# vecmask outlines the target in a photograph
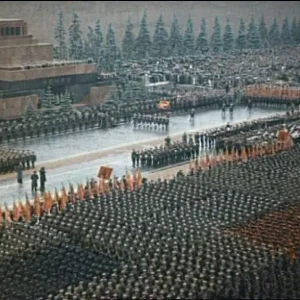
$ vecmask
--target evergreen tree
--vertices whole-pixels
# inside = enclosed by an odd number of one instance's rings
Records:
[[[193,23],[190,17],[189,17],[184,35],[183,42],[184,47],[185,55],[192,55],[194,54],[195,46],[195,41],[194,32]]]
[[[85,39],[84,42],[83,49],[84,47],[83,56],[86,59],[91,57],[90,55],[91,49],[91,45],[89,43],[88,39]]]
[[[231,27],[229,21],[229,19],[227,19],[227,21],[224,32],[223,39],[223,50],[227,52],[232,50],[233,49],[233,45],[234,39]]]
[[[61,106],[64,101],[64,93],[60,93],[59,98],[59,106]]]
[[[156,23],[155,32],[154,31],[152,50],[152,55],[159,58],[168,56],[168,33],[165,27],[164,21],[163,20],[162,15],[160,15]]]
[[[213,32],[211,39],[211,44],[213,52],[217,53],[221,51],[222,49],[221,31],[221,28],[218,17],[216,17],[214,21],[214,25]]]
[[[115,36],[115,32],[112,26],[112,24],[109,24],[107,33],[106,37],[105,50],[105,67],[107,71],[112,72],[114,69],[115,61],[116,63],[118,49],[117,48]]]
[[[27,105],[26,108],[25,112],[24,113],[23,118],[25,121],[33,118],[36,116],[36,111],[32,103],[31,103]]]
[[[287,16],[284,20],[282,27],[281,34],[281,42],[286,45],[290,44],[291,42],[291,38],[289,22]]]
[[[262,47],[265,48],[268,46],[268,40],[267,42],[268,33],[266,25],[264,18],[264,17],[262,14],[259,26],[259,33],[261,44]]]
[[[126,83],[125,81],[124,87],[122,93],[122,100],[126,102],[138,101],[139,100],[144,100],[148,99],[148,95],[149,97],[147,90],[145,86],[142,82],[134,81],[127,81]]]
[[[95,35],[94,30],[92,27],[88,26],[88,29],[87,38],[84,42],[84,58],[91,58],[95,61],[96,61],[95,52]]]
[[[250,22],[249,25],[247,37],[247,47],[251,49],[259,49],[261,46],[260,38],[259,37],[259,33],[253,17],[252,17]]]
[[[55,101],[56,99],[55,104],[57,106],[61,105],[60,104],[60,97],[58,94],[55,96]]]
[[[140,28],[138,36],[136,42],[136,51],[137,59],[142,59],[147,58],[150,56],[151,50],[151,41],[149,29],[148,30],[147,16],[146,11],[143,16],[140,24]]]
[[[60,11],[58,18],[57,25],[55,31],[55,40],[57,44],[56,55],[57,56],[56,58],[60,60],[66,60],[68,56],[68,51],[66,41],[66,32],[64,24],[64,16],[63,11]]]
[[[52,108],[55,102],[55,97],[53,92],[51,86],[48,86],[45,93],[44,100],[42,103],[42,108],[47,109],[48,109]]]
[[[118,92],[114,90],[112,91],[110,91],[108,97],[108,101],[111,102],[116,102],[114,103],[120,102],[121,99],[119,99]]]
[[[279,28],[278,22],[277,21],[275,17],[273,24],[271,25],[268,37],[269,44],[273,47],[279,46],[281,44]]]
[[[298,30],[297,21],[295,17],[292,22],[291,29],[291,39],[293,44],[297,44],[298,40]]]
[[[173,21],[171,26],[169,42],[169,47],[170,55],[173,56],[181,56],[183,53],[183,39],[181,29],[177,18],[174,14]]]
[[[59,59],[59,51],[58,46],[53,46],[53,58],[55,59]]]
[[[127,25],[126,24],[125,34],[122,43],[122,51],[123,57],[126,61],[134,58],[135,42],[135,37],[133,31],[133,25],[130,18],[128,18]]]
[[[72,19],[71,25],[69,28],[69,55],[70,59],[79,60],[83,58],[83,47],[82,34],[80,26],[80,21],[79,16],[75,13],[74,12]]]
[[[200,31],[199,35],[197,39],[196,46],[196,51],[199,53],[205,53],[209,51],[209,47],[208,43],[207,34],[206,22],[205,18],[202,18],[200,29]]]
[[[70,93],[67,91],[66,91],[61,100],[61,111],[66,113],[70,113],[68,112],[72,111],[72,103]]]
[[[245,24],[243,20],[244,19],[240,19],[240,24],[239,29],[238,36],[236,40],[236,48],[240,50],[242,50],[246,48],[247,37],[246,36],[246,29]]]
[[[96,22],[95,26],[94,45],[94,59],[95,61],[98,65],[102,63],[103,62],[104,54],[104,43],[103,36],[100,19],[99,18]]]

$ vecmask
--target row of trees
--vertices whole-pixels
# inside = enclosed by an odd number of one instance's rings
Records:
[[[67,90],[66,92],[59,95],[55,95],[53,92],[52,87],[48,86],[45,92],[45,94],[42,101],[41,102],[41,108],[48,109],[50,109],[56,106],[59,106],[63,112],[68,112],[73,109],[72,108],[72,101],[70,93]]]
[[[169,33],[166,27],[162,15],[160,15],[156,23],[155,29],[152,40],[148,25],[146,12],[142,18],[138,35],[135,36],[130,18],[128,19],[124,36],[122,40],[121,47],[118,47],[113,26],[109,23],[105,40],[102,32],[100,19],[97,20],[94,27],[89,26],[87,35],[84,39],[81,29],[80,17],[74,12],[71,24],[68,30],[68,43],[67,40],[67,33],[65,29],[63,12],[61,11],[58,18],[58,23],[55,32],[55,38],[56,42],[55,53],[57,59],[80,59],[91,58],[106,71],[113,71],[117,60],[137,60],[152,57],[162,58],[160,57],[191,55],[205,53],[209,51],[216,53],[224,51],[228,52],[236,49],[240,50],[248,48],[255,49],[270,47],[274,47],[282,44],[287,45],[300,43],[300,19],[298,23],[295,17],[290,24],[288,18],[284,19],[281,30],[276,18],[268,30],[263,15],[258,25],[252,17],[248,27],[241,18],[238,32],[235,37],[229,20],[227,20],[223,33],[218,17],[215,18],[212,36],[208,38],[206,20],[202,18],[199,35],[195,38],[194,26],[191,18],[188,19],[185,31],[183,32],[176,16],[175,15]]]
[[[52,89],[49,85],[45,91],[45,95],[44,98],[41,102],[41,106],[40,108],[47,110],[48,110],[54,107],[59,107],[61,112],[66,113],[68,113],[72,111],[72,102],[71,97],[68,91],[67,91],[63,94],[58,95],[54,95]],[[26,110],[23,115],[23,119],[26,121],[30,120],[36,117],[38,113],[38,111],[36,110],[32,104],[30,104],[26,106]]]
[[[67,39],[67,32],[65,28],[63,11],[60,11],[58,18],[58,22],[55,31],[55,35],[56,45],[54,51],[55,58],[62,60],[72,59],[73,60],[78,60],[91,58],[100,66],[104,66],[104,69],[108,71],[113,71],[114,67],[115,61],[120,58],[120,52],[117,46],[114,29],[111,24],[109,24],[105,42],[103,35],[100,20],[97,20],[94,28],[89,26],[86,38],[83,37],[80,19],[77,13],[73,13],[72,21],[68,31],[68,42]]]

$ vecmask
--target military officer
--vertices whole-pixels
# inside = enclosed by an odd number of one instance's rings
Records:
[[[135,168],[136,162],[136,157],[137,155],[135,149],[133,149],[131,156],[132,164],[133,168]]]

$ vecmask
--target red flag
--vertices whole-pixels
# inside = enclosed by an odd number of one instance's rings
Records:
[[[127,182],[131,191],[135,190],[134,189],[133,181],[132,178],[132,174],[131,176],[128,172],[127,174]]]
[[[31,219],[31,205],[29,201],[29,199],[27,199],[25,206],[25,219],[28,223]]]
[[[107,190],[106,183],[105,181],[105,178],[102,178],[101,183],[101,188],[104,194]]]
[[[50,212],[49,205],[49,192],[45,192],[44,194],[44,198],[43,207],[44,211],[48,213]]]
[[[103,180],[103,177],[101,177],[99,178],[98,187],[98,191],[100,195],[104,193],[103,182],[104,178]]]
[[[11,222],[12,222],[10,214],[10,211],[5,209],[5,221],[8,226]]]
[[[25,209],[24,205],[22,201],[19,201],[19,205],[20,211],[21,216],[25,218]]]
[[[139,170],[137,175],[138,183],[138,187],[141,187],[142,186],[142,182],[143,178],[141,171]]]
[[[117,181],[117,177],[115,175],[113,178],[113,188],[117,190],[118,188],[119,190],[119,186]]]
[[[69,184],[70,198],[71,202],[74,204],[76,201],[75,193],[73,185],[71,183]]]
[[[64,210],[66,208],[67,202],[68,197],[64,187],[63,186],[62,193],[62,194],[60,206],[60,210]]]
[[[136,189],[137,185],[137,176],[136,171],[133,175],[133,181],[134,189]]]
[[[121,179],[120,184],[120,188],[123,192],[125,189],[125,187],[123,179]]]
[[[89,197],[90,199],[94,199],[94,195],[93,194],[91,183],[89,183],[88,186],[88,191]]]
[[[80,200],[84,200],[85,198],[85,194],[84,189],[82,184],[79,184],[78,186],[78,190],[77,192]]]
[[[210,164],[210,160],[209,155],[206,155],[205,162],[206,166],[208,167]]]
[[[36,193],[35,198],[34,204],[35,208],[35,213],[38,218],[42,217],[41,216],[41,205],[40,198],[38,193]]]
[[[246,162],[248,159],[245,147],[243,147],[242,150],[241,156],[243,161]]]
[[[94,182],[93,193],[93,197],[95,194],[97,198],[99,195],[99,184],[96,182]]]
[[[57,190],[55,187],[55,203],[56,201],[58,205],[60,202],[60,198]]]
[[[6,221],[10,223],[12,222],[11,217],[11,212],[6,203],[5,204],[5,213]]]
[[[21,214],[20,213],[20,209],[18,205],[17,206],[14,200],[13,209],[13,219],[16,223],[19,219]]]

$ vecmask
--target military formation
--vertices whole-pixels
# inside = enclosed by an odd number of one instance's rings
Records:
[[[298,109],[300,104],[300,96],[299,99],[286,99],[279,97],[260,96],[256,96],[244,95],[246,96],[242,97],[241,102],[247,104],[247,106],[250,102],[253,107],[275,108],[281,108],[293,110]]]
[[[110,104],[89,106],[80,107],[68,112],[47,111],[18,119],[12,120],[0,121],[0,143],[7,142],[13,140],[55,135],[95,128],[103,129],[113,127],[119,124],[133,121],[134,116],[162,114],[163,110],[158,105],[160,100],[154,99],[146,101],[138,101],[125,104],[116,107]],[[200,109],[221,107],[226,95],[221,91],[191,91],[187,91],[179,94],[179,96],[168,99],[170,106],[169,112],[174,113],[189,112],[193,109]],[[164,128],[168,127],[168,123],[165,118],[162,120],[158,120],[157,124]]]
[[[148,168],[158,168],[165,167],[171,165],[188,161],[192,159],[196,159],[199,155],[200,151],[206,149],[212,149],[215,144],[215,135],[208,133],[202,133],[204,134],[197,133],[194,135],[190,134],[188,137],[186,133],[184,133],[181,141],[176,141],[172,142],[170,137],[165,137],[165,144],[158,147],[151,148],[146,150],[140,151],[133,150],[131,156],[132,164],[133,168],[137,167]]]
[[[83,188],[55,194],[45,193],[41,212],[41,203],[35,199],[33,203],[15,205],[11,214],[6,206],[0,210],[0,298],[6,300],[125,299],[300,299],[300,264],[299,199],[300,145],[296,143],[292,149],[250,159],[246,162],[220,163],[206,170],[199,169],[193,176],[183,174],[170,180],[146,181],[132,188],[132,182],[124,179],[120,185],[125,188],[114,188],[111,180],[108,188],[96,188],[90,183]],[[193,89],[170,92],[170,112],[190,112],[194,109],[216,108],[233,110],[236,95],[230,95],[229,86],[234,87],[275,80],[283,65],[292,85],[296,82],[296,74],[299,70],[299,46],[287,48],[253,50],[223,55],[199,55],[195,57],[165,59],[139,62],[138,67],[142,73],[149,68],[156,72],[169,71],[166,75],[175,84],[202,85],[213,89],[205,90]],[[282,127],[289,129],[295,141],[300,141],[300,116],[298,111],[285,115],[234,125],[229,124],[215,130],[183,135],[181,141],[173,141],[167,135],[164,145],[143,151],[132,151],[132,167],[157,168],[195,159],[204,151],[227,152],[232,153],[244,147],[248,152],[252,145],[273,141]],[[22,120],[5,121],[0,124],[0,141],[61,133],[92,128],[109,128],[123,122],[132,122],[136,114],[153,115],[160,112],[157,99],[153,100],[132,102],[120,105],[103,105],[79,108],[67,113],[50,112]],[[243,97],[250,109],[253,102],[258,103],[254,98]],[[32,189],[37,190],[37,173],[32,184]],[[132,70],[122,70],[129,76]]]
[[[73,111],[66,113],[60,113],[53,111],[44,112],[44,114],[38,114],[21,119],[8,121],[4,121],[0,123],[0,143],[5,141],[10,142],[11,140],[31,138],[43,136],[47,136],[64,133],[69,131],[74,132],[78,130],[85,130],[91,128],[109,128],[115,126],[115,117],[107,112],[101,112],[101,110],[87,108],[80,111]]]
[[[104,192],[90,191],[88,184],[83,194],[70,192],[69,205],[62,209],[55,203],[50,214],[44,213],[42,217],[32,222],[7,222],[0,232],[0,279],[1,299],[36,299],[147,299],[300,299],[300,255],[299,222],[296,217],[299,213],[299,170],[300,148],[297,144],[293,149],[269,156],[252,159],[245,163],[220,164],[206,171],[201,171],[192,176],[147,182],[135,190],[111,190]]]
[[[34,152],[28,151],[30,150],[25,151],[25,150],[21,151],[19,150],[6,148],[2,147],[1,149],[0,147],[0,174],[4,174],[13,172],[17,171],[19,165],[20,166],[21,166],[23,170],[27,169],[34,168],[37,158]]]
[[[170,118],[169,116],[154,114],[156,115],[137,115],[133,117],[133,122],[134,128],[143,128],[159,130],[159,129],[168,131],[169,127]]]
[[[196,159],[201,155],[209,151],[217,154],[228,152],[229,155],[237,152],[240,156],[244,147],[248,155],[257,144],[262,143],[267,147],[277,140],[279,131],[282,130],[284,123],[286,128],[294,137],[297,142],[300,131],[300,114],[298,110],[292,116],[279,116],[267,118],[239,124],[233,126],[228,123],[226,126],[204,132],[197,132],[193,134],[188,134],[184,133],[181,141],[171,141],[171,137],[166,137],[163,145],[158,146],[140,151],[133,150],[131,154],[132,165],[134,169],[135,167],[148,168],[160,168]]]

